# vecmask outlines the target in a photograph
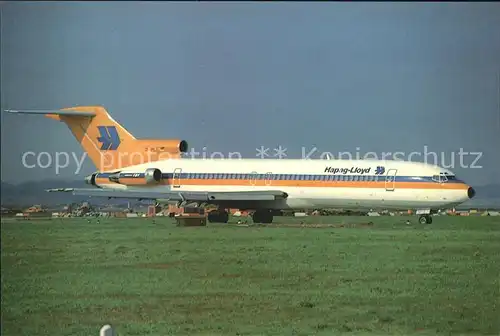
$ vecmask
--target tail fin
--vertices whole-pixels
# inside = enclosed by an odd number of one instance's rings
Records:
[[[81,106],[52,111],[26,110],[6,110],[6,112],[24,114],[42,114],[49,118],[63,122],[67,125],[99,171],[112,171],[129,166],[172,158],[180,158],[180,153],[188,151],[188,144],[185,140],[163,139],[137,139],[121,125],[113,119],[102,106]]]

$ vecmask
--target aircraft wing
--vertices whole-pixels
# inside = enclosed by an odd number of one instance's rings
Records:
[[[47,192],[71,192],[76,196],[104,197],[109,198],[137,199],[140,200],[155,200],[159,199],[171,201],[215,203],[227,201],[271,201],[288,198],[287,193],[278,190],[260,191],[217,192],[182,192],[184,191],[174,192],[132,191],[107,190],[99,189],[73,188],[60,188],[58,189],[48,189]]]

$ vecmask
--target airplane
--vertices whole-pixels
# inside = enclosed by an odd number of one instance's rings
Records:
[[[46,190],[50,192],[69,192],[81,196],[150,200],[158,204],[174,202],[179,205],[192,204],[196,206],[212,204],[219,208],[208,213],[207,220],[211,222],[227,223],[229,218],[227,209],[254,210],[252,217],[255,223],[271,224],[274,216],[284,210],[311,210],[323,208],[340,208],[346,210],[373,210],[377,209],[396,210],[416,210],[421,224],[432,224],[432,216],[438,209],[454,207],[474,197],[475,190],[449,170],[425,163],[389,160],[338,160],[266,159],[187,159],[180,155],[188,150],[188,143],[183,140],[138,140],[112,118],[102,106],[83,106],[49,111],[25,110],[5,110],[10,113],[27,114],[41,114],[66,123],[99,170],[84,179],[91,188],[58,188]],[[150,156],[151,152],[155,154],[167,154],[168,158],[157,155]]]

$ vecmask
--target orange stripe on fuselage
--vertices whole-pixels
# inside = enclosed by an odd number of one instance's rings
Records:
[[[389,188],[416,189],[436,189],[459,190],[467,190],[468,185],[461,183],[453,183],[449,182],[445,183],[425,182],[402,182],[368,181],[329,181],[285,180],[273,180],[269,181],[261,180],[257,180],[252,184],[249,180],[231,179],[176,179],[175,182],[181,185],[192,186],[246,186],[250,187],[255,186],[278,187],[305,187],[344,188]],[[173,185],[173,179],[165,179],[158,184],[154,184],[146,185],[145,179],[131,178],[120,178],[120,185],[152,187],[159,185]],[[106,178],[96,178],[97,184],[105,184],[110,185],[117,184],[111,182]]]

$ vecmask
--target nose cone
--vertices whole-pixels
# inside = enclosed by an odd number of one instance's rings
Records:
[[[472,199],[476,194],[475,190],[471,187],[469,187],[467,191],[467,196],[468,194],[469,199]]]

